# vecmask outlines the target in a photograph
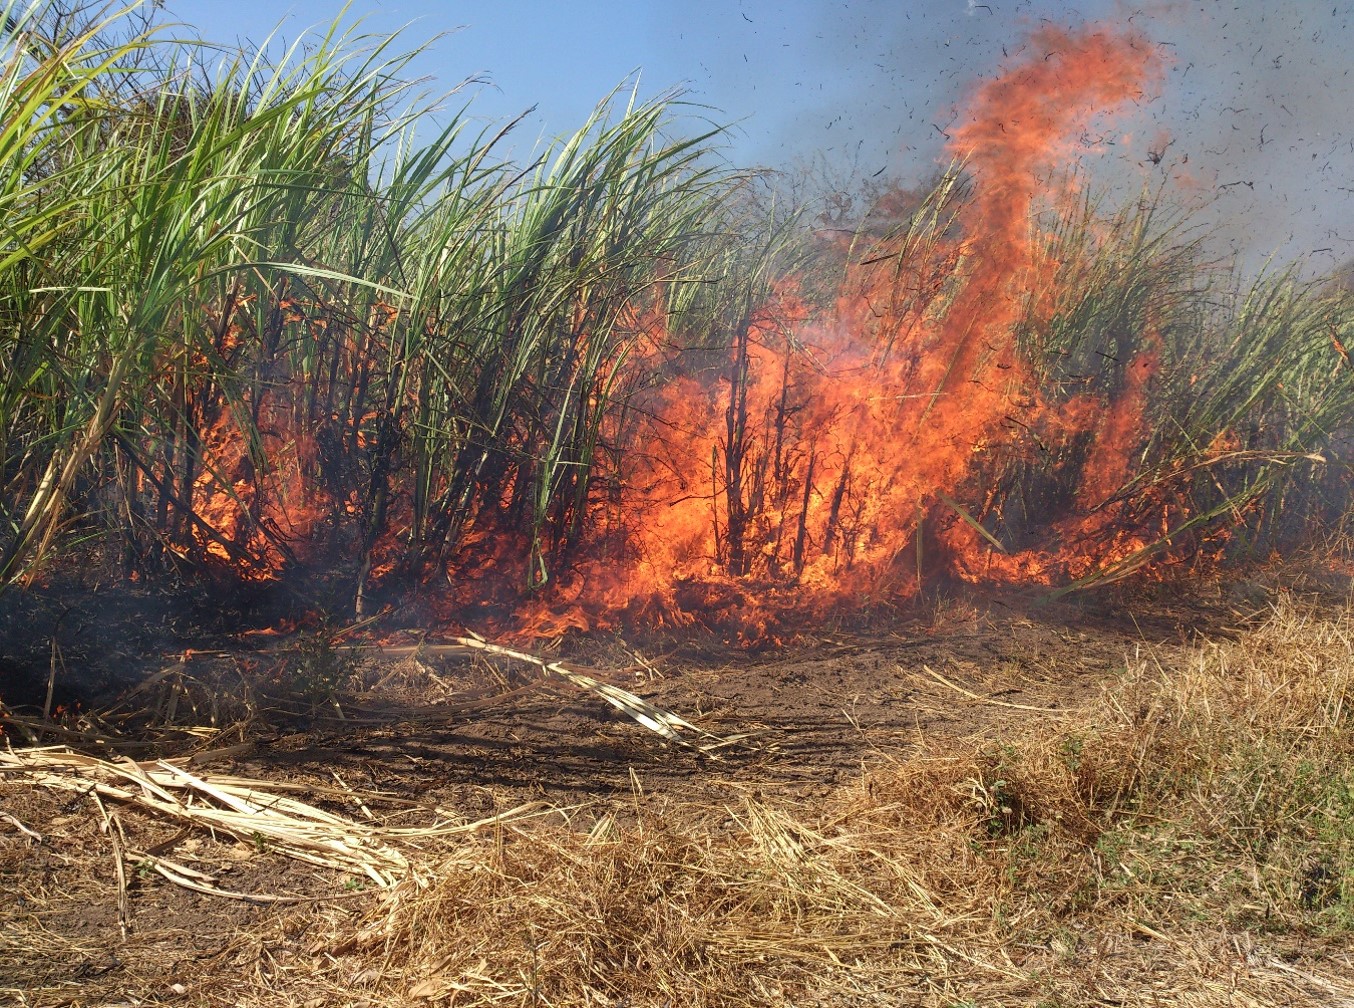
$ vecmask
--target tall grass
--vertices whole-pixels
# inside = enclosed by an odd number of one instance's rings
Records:
[[[221,67],[213,81],[197,79],[191,50],[170,48],[134,92],[105,88],[121,63],[157,42],[149,30],[109,47],[99,42],[105,23],[59,44],[42,39],[43,5],[21,20],[3,72],[23,101],[7,101],[4,202],[10,233],[0,284],[9,324],[0,339],[21,365],[6,372],[2,425],[7,435],[5,500],[20,518],[5,544],[0,574],[9,583],[31,571],[49,550],[80,478],[86,512],[113,489],[132,544],[146,527],[163,544],[184,546],[189,525],[241,561],[249,552],[201,517],[195,498],[202,469],[212,464],[200,447],[207,428],[233,415],[256,469],[264,464],[256,423],[266,366],[278,351],[277,334],[266,322],[269,303],[291,278],[338,278],[335,268],[306,256],[303,246],[346,167],[351,180],[363,139],[373,149],[372,122],[391,91],[390,78],[405,57],[387,58],[383,43],[353,55],[351,40],[330,34],[309,54],[294,50],[277,66],[240,59]],[[244,350],[239,336],[253,306],[258,343]],[[372,289],[368,278],[344,276],[349,287]]]
[[[836,489],[813,487],[823,449],[791,387],[820,366],[797,328],[807,317],[850,333],[879,383],[912,372],[901,356],[951,352],[925,343],[956,305],[979,312],[984,289],[969,272],[981,224],[965,215],[975,183],[954,169],[918,193],[889,192],[849,235],[814,237],[797,208],[766,199],[754,176],[722,168],[712,153],[720,137],[675,97],[612,93],[580,128],[517,165],[501,153],[507,130],[476,131],[465,108],[442,111],[403,83],[412,53],[340,25],[271,59],[259,52],[221,60],[206,47],[170,40],[131,9],[78,29],[52,3],[11,4],[0,72],[0,433],[0,587],[34,577],[72,537],[98,536],[108,562],[124,574],[269,578],[303,562],[329,574],[358,613],[370,611],[374,586],[441,572],[512,571],[515,591],[551,585],[579,547],[626,528],[625,497],[643,392],[680,375],[719,389],[709,480],[715,561],[724,573],[796,580],[816,553],[840,567],[871,530],[850,525],[872,488],[845,460]],[[1352,301],[1337,288],[1304,285],[1291,272],[1262,278],[1245,294],[1202,260],[1199,246],[1146,198],[1114,216],[1088,200],[1035,222],[1047,274],[1027,298],[1013,331],[1040,419],[1008,417],[1011,433],[899,521],[915,532],[915,572],[947,562],[934,541],[947,523],[971,526],[996,550],[1041,548],[1091,514],[1090,538],[1150,528],[1132,555],[1072,572],[1086,584],[1122,574],[1159,555],[1226,550],[1251,557],[1288,542],[1309,517],[1347,512]],[[780,360],[782,396],[758,413],[746,393],[768,358]],[[964,391],[947,371],[936,386],[905,390],[937,409]],[[813,493],[833,497],[824,527],[808,522]]]
[[[1336,527],[1349,512],[1354,373],[1347,354],[1354,301],[1337,285],[1302,279],[1296,267],[1247,280],[1208,258],[1206,236],[1164,208],[1161,194],[1145,193],[1113,212],[1089,188],[1078,198],[1054,194],[1031,228],[1035,269],[1047,271],[1021,291],[1025,306],[1011,333],[1026,383],[1007,422],[1009,433],[981,453],[952,490],[975,501],[972,511],[942,500],[936,508],[949,522],[968,521],[998,550],[1073,550],[1104,560],[1070,572],[1072,588],[1101,584],[1156,560],[1260,558],[1273,549],[1291,548],[1317,527]],[[876,342],[880,362],[921,325],[943,326],[957,293],[970,283],[957,234],[969,194],[961,175],[951,172],[925,192],[885,194],[884,209],[903,210],[892,226],[869,231],[869,213],[844,258],[865,289],[887,293],[869,302],[874,321],[860,333]],[[1130,532],[1137,544],[1129,551],[1117,547]],[[1082,542],[1064,541],[1071,528]]]
[[[53,11],[40,3],[16,19],[4,65],[5,256],[0,262],[1,352],[12,361],[0,390],[5,490],[0,583],[14,583],[42,567],[72,515],[97,518],[122,541],[126,569],[199,568],[221,560],[247,576],[265,576],[311,537],[349,555],[359,612],[374,561],[414,569],[461,549],[468,529],[522,529],[534,583],[549,579],[552,560],[580,534],[602,417],[636,320],[656,284],[699,284],[704,268],[728,270],[709,247],[734,222],[724,205],[740,181],[709,158],[715,128],[673,140],[674,95],[648,101],[613,93],[577,132],[552,144],[524,169],[496,156],[503,132],[472,135],[463,109],[432,140],[416,141],[413,126],[431,111],[399,83],[411,54],[336,26],[306,50],[295,46],[276,60],[245,54],[204,74],[205,51],[143,30],[116,44],[101,42],[117,19],[57,43],[45,36]],[[136,89],[119,88],[118,68],[142,51],[155,51],[154,70],[139,69]]]
[[[1349,439],[1354,411],[1354,371],[1340,348],[1353,334],[1354,302],[1329,286],[1301,278],[1296,266],[1248,280],[1206,259],[1204,237],[1162,212],[1159,199],[1146,196],[1106,220],[1091,200],[1052,231],[1049,257],[1060,265],[1050,300],[1029,310],[1021,336],[1044,389],[1067,403],[1088,394],[1101,402],[1112,426],[1117,402],[1133,409],[1120,419],[1133,434],[1118,445],[1125,464],[1113,482],[1084,481],[1076,506],[1113,516],[1102,528],[1150,530],[1137,551],[1087,575],[1086,585],[1132,570],[1159,555],[1257,558],[1276,548],[1291,548],[1318,525],[1336,525],[1349,510]],[[1094,463],[1095,441],[1071,439],[1061,472],[1083,474]]]

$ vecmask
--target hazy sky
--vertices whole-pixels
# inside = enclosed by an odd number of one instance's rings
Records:
[[[496,123],[538,106],[517,134],[516,150],[524,156],[539,139],[578,127],[598,100],[637,71],[645,97],[680,86],[720,124],[737,123],[726,154],[737,165],[786,168],[821,160],[841,183],[881,172],[916,182],[942,157],[943,133],[959,116],[967,89],[1018,57],[1030,28],[1046,20],[1069,27],[1099,21],[1138,28],[1159,47],[1170,66],[1157,93],[1101,124],[1089,155],[1113,198],[1130,199],[1141,185],[1169,180],[1171,201],[1199,203],[1199,221],[1217,230],[1224,245],[1245,249],[1251,267],[1272,252],[1284,259],[1304,256],[1318,272],[1354,257],[1354,2],[1347,0],[1181,0],[1141,5],[1090,0],[1074,5],[1032,0],[856,0],[834,3],[799,0],[560,0],[355,0],[346,16],[374,33],[405,28],[408,48],[430,43],[414,66],[438,92],[476,75],[486,82],[470,88],[472,114]],[[338,15],[344,5],[316,0],[165,0],[165,12],[216,42],[260,41],[276,28],[289,40]]]

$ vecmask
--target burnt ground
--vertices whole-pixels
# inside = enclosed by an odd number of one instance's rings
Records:
[[[436,808],[475,820],[537,799],[568,808],[576,821],[631,809],[639,792],[686,815],[714,817],[745,794],[773,804],[805,804],[859,777],[863,768],[959,737],[999,740],[1047,710],[1067,709],[1092,698],[1137,652],[1174,649],[1200,636],[1223,637],[1264,609],[1265,592],[1249,582],[1048,604],[1005,598],[936,602],[872,628],[806,627],[794,643],[752,655],[703,636],[578,638],[549,655],[680,715],[711,735],[742,740],[707,755],[665,742],[584,690],[527,666],[400,634],[380,646],[313,648],[296,636],[230,635],[230,613],[170,607],[147,594],[40,592],[5,597],[0,637],[0,697],[21,716],[39,710],[55,660],[55,703],[64,708],[64,735],[42,739],[88,746],[81,733],[117,738],[124,753],[138,758],[169,757],[200,772],[294,782],[317,804],[358,820],[369,814],[407,823],[425,822]],[[304,925],[291,935],[285,922],[295,908],[194,893],[147,872],[128,878],[127,934],[120,929],[114,859],[105,819],[87,796],[37,788],[18,774],[0,772],[0,1001],[46,1006],[109,1003],[214,1003],[212,977],[266,976],[279,949],[262,944],[266,923],[287,942],[305,944]],[[365,882],[282,858],[261,845],[207,832],[188,833],[137,810],[113,808],[125,848],[156,852],[211,873],[221,888],[245,894],[363,900]],[[351,673],[330,704],[320,686]],[[215,720],[215,732],[190,732]]]

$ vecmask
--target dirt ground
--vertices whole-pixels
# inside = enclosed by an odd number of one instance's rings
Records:
[[[403,634],[349,651],[348,641],[316,658],[291,636],[230,632],[233,613],[176,609],[148,596],[36,592],[4,599],[0,632],[0,697],[18,714],[40,712],[50,671],[67,734],[42,741],[79,743],[80,731],[121,732],[125,756],[172,758],[198,772],[293,782],[317,805],[359,820],[371,816],[414,825],[444,811],[473,820],[538,800],[563,808],[577,821],[624,815],[639,801],[665,803],[677,815],[709,817],[711,830],[742,795],[786,806],[811,804],[871,767],[952,738],[1000,738],[1036,717],[1079,704],[1114,679],[1134,653],[1169,651],[1201,636],[1217,638],[1247,624],[1262,606],[1263,592],[1243,582],[1047,604],[1007,597],[937,602],[871,628],[805,627],[793,644],[751,655],[699,634],[647,638],[581,637],[556,646],[548,656],[676,714],[727,743],[708,753],[668,743],[584,689],[534,668]],[[0,772],[0,1002],[41,1005],[234,1003],[228,990],[244,976],[264,977],[285,950],[259,936],[282,934],[281,945],[305,946],[304,923],[287,931],[295,906],[201,894],[140,871],[128,879],[122,928],[111,823],[88,796],[35,787],[20,774]],[[124,848],[155,852],[210,873],[220,888],[257,897],[284,895],[358,903],[371,897],[360,880],[284,858],[258,843],[176,827],[137,810],[111,808]],[[333,696],[296,692],[329,659],[350,678]],[[288,685],[285,704],[265,684]]]

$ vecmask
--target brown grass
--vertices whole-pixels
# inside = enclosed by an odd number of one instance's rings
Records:
[[[1123,1004],[1127,1005],[1354,1004],[1354,958],[1347,949],[1354,924],[1350,703],[1354,679],[1354,628],[1348,608],[1330,613],[1284,598],[1266,623],[1236,642],[1201,644],[1185,664],[1168,667],[1145,654],[1090,709],[1029,724],[998,747],[918,755],[875,767],[820,809],[780,809],[750,798],[717,809],[666,806],[637,791],[631,809],[590,822],[506,826],[493,837],[460,845],[359,919],[335,916],[295,994],[382,1004],[667,1005]]]
[[[418,846],[404,881],[370,899],[287,908],[248,939],[267,966],[201,995],[203,1003],[341,1005],[763,1006],[976,1005],[1354,1005],[1354,721],[1354,612],[1282,597],[1264,623],[1233,641],[1203,643],[1174,663],[1139,654],[1096,702],[1065,716],[1019,713],[1006,737],[880,760],[818,807],[784,807],[751,794],[716,807],[653,799],[637,783],[631,804],[591,818],[563,813]]]

